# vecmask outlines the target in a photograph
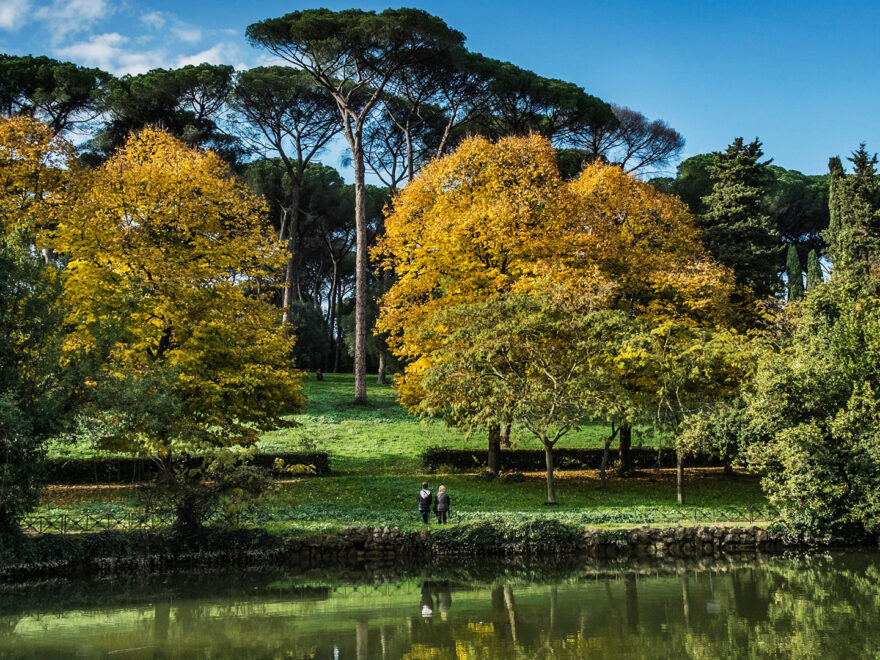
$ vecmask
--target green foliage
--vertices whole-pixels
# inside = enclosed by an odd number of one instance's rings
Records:
[[[854,172],[846,174],[838,157],[829,161],[830,177],[830,201],[831,219],[826,236],[829,247],[829,252],[836,278],[851,277],[860,285],[872,272],[875,278],[880,252],[880,185],[878,185],[876,165],[878,161],[877,154],[869,155],[863,142],[848,160],[854,164]]]
[[[713,185],[712,192],[704,198],[705,212],[698,217],[698,222],[703,228],[706,247],[719,262],[733,269],[738,284],[750,288],[756,298],[763,298],[776,293],[782,285],[777,274],[780,250],[778,229],[774,228],[763,208],[762,199],[765,190],[773,180],[766,163],[760,161],[763,153],[759,139],[745,145],[743,138],[737,138],[724,152],[716,154],[716,161],[708,168]]]
[[[786,260],[786,267],[788,298],[789,301],[796,301],[801,299],[804,294],[803,271],[797,249],[794,245],[789,245]]]
[[[0,535],[16,529],[19,519],[37,504],[44,478],[43,461],[48,436],[59,432],[69,417],[73,378],[72,369],[62,369],[59,365],[63,335],[62,325],[65,311],[60,301],[60,283],[54,268],[45,264],[33,251],[27,236],[21,233],[0,236]]]
[[[311,302],[299,301],[293,301],[290,305],[290,319],[295,339],[293,353],[297,368],[312,370],[324,367],[330,348],[330,332],[321,310],[315,307]]]
[[[67,130],[94,119],[101,111],[107,89],[112,83],[113,76],[98,69],[81,67],[69,62],[62,62],[46,57],[0,55],[0,112],[6,116],[19,115],[31,117],[46,122],[54,133]]]
[[[217,122],[231,88],[233,71],[232,66],[202,63],[196,66],[188,65],[178,69],[155,69],[143,74],[126,76],[113,82],[110,86],[102,109],[107,113],[107,120],[87,144],[86,160],[97,163],[110,156],[114,150],[123,145],[131,132],[151,126],[160,126],[189,145],[211,149],[231,163],[239,158],[241,149],[234,137],[220,129]]]
[[[808,254],[806,278],[808,292],[813,290],[824,282],[824,275],[817,254],[815,250],[811,250]]]
[[[779,506],[789,521],[812,534],[850,532],[857,529],[875,533],[880,529],[880,423],[880,378],[880,312],[874,299],[834,276],[828,285],[812,290],[805,301],[806,315],[800,324],[791,347],[765,361],[757,375],[756,390],[749,403],[750,432],[755,439],[749,454],[763,469],[765,487],[772,502]]]

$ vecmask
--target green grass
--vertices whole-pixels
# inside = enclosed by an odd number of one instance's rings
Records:
[[[321,383],[313,379],[306,381],[307,411],[295,418],[300,426],[267,434],[259,444],[263,451],[288,451],[312,448],[329,452],[334,476],[296,479],[279,484],[253,520],[271,531],[296,532],[328,531],[351,525],[395,525],[405,528],[418,527],[415,499],[421,481],[428,481],[434,489],[443,482],[453,498],[453,521],[474,521],[502,516],[514,519],[550,516],[591,526],[649,521],[664,522],[670,516],[680,515],[682,520],[692,520],[692,511],[701,522],[721,518],[728,509],[760,509],[767,504],[756,478],[743,474],[725,478],[719,470],[690,470],[686,479],[687,505],[683,514],[677,505],[675,479],[673,470],[647,471],[632,479],[611,478],[606,489],[600,489],[596,472],[557,472],[557,507],[546,507],[546,482],[542,473],[530,473],[521,481],[487,480],[478,474],[423,475],[419,459],[421,452],[432,444],[452,448],[483,449],[486,444],[485,432],[472,435],[447,427],[442,420],[414,418],[398,405],[393,389],[369,381],[367,405],[353,404],[353,376],[328,374]],[[41,507],[40,513],[118,513],[140,507],[137,488],[63,488],[51,488]],[[565,437],[559,447],[600,447],[608,431],[602,425],[589,425]],[[539,444],[520,429],[514,429],[513,442],[517,448],[539,448]]]
[[[487,442],[486,431],[472,434],[447,426],[442,419],[421,419],[410,414],[398,404],[394,390],[389,385],[378,385],[374,376],[368,379],[368,403],[364,405],[354,404],[354,382],[352,374],[326,374],[323,381],[316,381],[313,376],[304,384],[308,401],[306,413],[293,417],[301,426],[265,434],[259,448],[265,451],[290,451],[311,446],[331,454],[333,470],[345,473],[390,473],[410,472],[420,469],[419,457],[426,448],[434,445],[456,449],[485,449]],[[600,424],[590,424],[568,434],[560,443],[558,447],[601,447],[608,432],[608,428]],[[541,449],[541,444],[530,433],[515,427],[511,435],[513,446],[524,449]]]

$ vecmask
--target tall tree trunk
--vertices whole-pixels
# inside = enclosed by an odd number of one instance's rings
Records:
[[[488,453],[487,466],[490,473],[496,475],[500,472],[500,456],[501,434],[499,425],[493,423],[488,430]]]
[[[354,165],[356,240],[356,276],[355,299],[355,345],[354,356],[355,402],[364,404],[367,400],[366,377],[366,350],[367,328],[366,305],[368,269],[368,249],[366,217],[365,165],[362,141],[362,128],[359,123],[354,129],[351,146]]]
[[[290,205],[284,212],[288,222],[287,243],[287,258],[283,290],[282,309],[282,321],[285,325],[289,323],[291,319],[290,307],[295,289],[300,300],[298,280],[299,269],[298,256],[296,248],[299,238],[299,189],[296,185],[291,192]]]
[[[681,452],[677,452],[677,465],[676,469],[677,483],[677,500],[679,505],[685,505],[684,483],[683,458]]]
[[[611,435],[605,439],[602,458],[600,469],[600,488],[605,489],[607,481],[607,467],[609,462],[610,446],[618,432],[620,432],[621,428],[620,426],[615,426],[615,424],[612,420],[611,427]]]
[[[546,473],[547,485],[547,504],[556,505],[554,473],[554,468],[553,445],[545,442],[545,458],[547,474]]]
[[[338,265],[335,259],[333,259],[333,266],[330,290],[328,294],[328,310],[329,314],[328,325],[331,341],[331,351],[334,351],[326,357],[326,370],[331,371],[331,360],[336,354],[334,349],[339,339],[338,336],[334,339],[336,317],[337,313],[336,294],[338,287]],[[337,372],[338,361],[338,357],[332,371]]]
[[[501,448],[508,451],[511,447],[510,442],[511,428],[511,424],[508,423],[501,426],[501,436],[500,440]]]
[[[335,329],[336,339],[334,345],[334,358],[333,373],[339,373],[340,368],[342,344],[341,307],[342,300],[341,295],[341,286],[338,286],[336,292],[336,299],[333,304],[336,305],[336,325]]]
[[[385,372],[386,370],[386,360],[385,351],[380,350],[378,354],[378,372],[377,383],[381,385],[385,385],[387,381]]]
[[[607,468],[609,459],[610,447],[613,437],[614,436],[605,439],[600,469],[600,488],[605,490],[607,479]]]
[[[619,445],[619,471],[622,476],[628,476],[632,471],[631,447],[632,441],[632,426],[628,423],[621,422],[619,432],[620,436]]]

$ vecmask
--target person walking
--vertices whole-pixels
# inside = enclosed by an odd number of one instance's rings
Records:
[[[428,519],[431,508],[432,500],[432,494],[428,487],[428,483],[424,481],[418,495],[418,506],[419,512],[424,523],[428,524],[429,520]]]
[[[439,486],[434,506],[434,512],[437,518],[438,524],[447,524],[447,517],[450,507],[450,498],[444,485]]]

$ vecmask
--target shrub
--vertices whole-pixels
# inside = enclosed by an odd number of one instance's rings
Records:
[[[488,462],[487,451],[447,449],[439,447],[431,447],[422,454],[423,467],[428,471],[439,471],[440,467],[475,470],[486,467]],[[603,448],[583,448],[581,449],[555,449],[554,456],[557,470],[596,470],[601,467]],[[501,452],[501,461],[503,469],[514,471],[541,471],[545,469],[545,454],[543,450],[510,450]],[[633,466],[638,469],[665,468],[672,468],[676,466],[676,452],[672,449],[634,448],[630,450]],[[723,465],[721,459],[705,454],[685,458],[685,467],[719,467]],[[618,450],[610,450],[610,465],[618,461]]]
[[[101,457],[82,459],[51,459],[46,461],[46,478],[49,483],[63,485],[99,484],[106,483],[137,483],[150,481],[159,473],[159,466],[157,462],[148,458],[118,457]],[[314,466],[314,475],[325,476],[330,474],[329,455],[324,452],[292,452],[290,453],[256,454],[251,462],[254,467],[272,469],[276,476],[290,475],[286,469],[276,470],[276,462],[280,460],[285,466],[296,465]],[[196,464],[200,464],[200,459],[196,457],[191,460]]]

